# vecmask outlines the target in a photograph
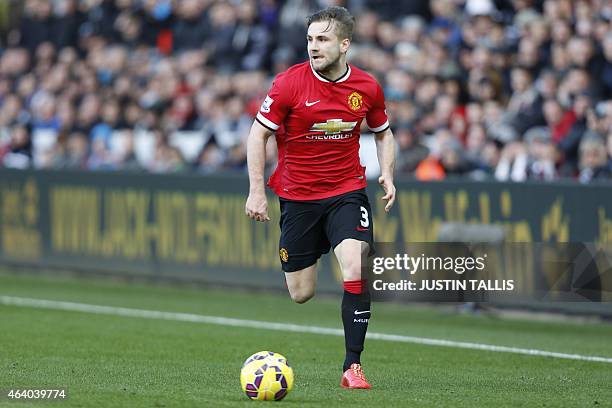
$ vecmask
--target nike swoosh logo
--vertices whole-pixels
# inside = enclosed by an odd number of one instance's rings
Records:
[[[370,310],[363,311],[359,311],[355,310],[354,313],[356,315],[364,314],[366,313],[370,313]]]
[[[308,102],[308,100],[306,100],[305,103],[306,106],[309,107],[314,105],[318,103],[319,102],[321,101],[319,100],[312,102]]]

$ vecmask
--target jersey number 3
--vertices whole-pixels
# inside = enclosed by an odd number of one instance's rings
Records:
[[[360,221],[361,226],[364,228],[368,228],[370,223],[369,224],[368,212],[366,208],[362,206],[360,206],[361,213],[362,217]]]

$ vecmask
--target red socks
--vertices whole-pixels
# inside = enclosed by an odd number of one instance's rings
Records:
[[[368,289],[367,284],[367,280],[364,279],[362,280],[344,281],[344,290],[352,294],[361,294],[367,291]]]

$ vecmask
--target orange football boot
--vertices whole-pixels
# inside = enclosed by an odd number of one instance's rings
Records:
[[[354,389],[370,389],[372,385],[370,385],[365,377],[360,364],[354,363],[343,374],[341,381],[341,387],[345,388]]]

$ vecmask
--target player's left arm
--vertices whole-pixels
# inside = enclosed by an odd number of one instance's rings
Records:
[[[375,135],[377,153],[381,174],[379,178],[379,183],[383,188],[386,194],[381,198],[386,201],[385,211],[389,212],[394,203],[396,195],[396,189],[394,185],[395,151],[395,143],[393,134],[390,128],[385,106],[384,92],[381,86],[376,81],[376,90],[373,94],[373,101],[371,109],[366,113],[366,122],[369,128]]]
[[[381,132],[375,133],[375,137],[378,159],[381,171],[381,176],[379,177],[379,181],[386,194],[381,198],[386,201],[385,210],[387,212],[391,209],[394,203],[396,195],[396,189],[394,185],[395,151],[395,143],[393,134],[389,126],[387,129]]]

